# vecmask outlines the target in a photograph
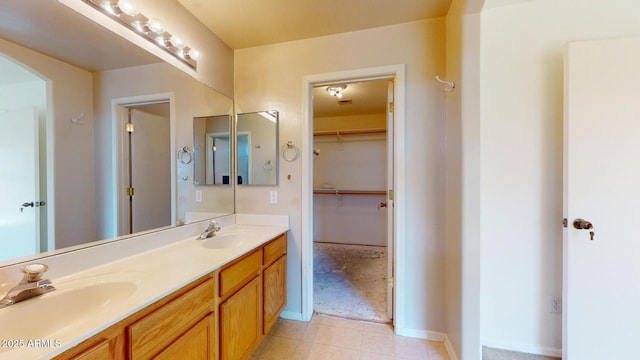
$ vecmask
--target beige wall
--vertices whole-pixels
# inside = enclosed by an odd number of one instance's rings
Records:
[[[303,76],[316,74],[396,64],[406,64],[406,137],[404,144],[407,161],[406,187],[409,195],[405,205],[407,217],[406,239],[407,253],[401,255],[405,260],[400,264],[408,275],[404,306],[407,316],[404,322],[407,331],[423,334],[428,330],[445,331],[444,298],[444,158],[444,94],[433,78],[438,74],[444,74],[445,18],[428,20],[304,40],[239,50],[235,51],[235,99],[238,112],[274,109],[280,111],[280,145],[290,141],[298,145],[302,143],[302,90]],[[283,214],[291,217],[290,255],[288,261],[288,312],[301,312],[301,181],[301,160],[294,162],[280,161],[280,182],[278,187],[242,187],[237,190],[236,199],[237,213]],[[270,190],[279,190],[279,204],[269,204]],[[303,157],[312,149],[301,149]]]
[[[115,236],[108,224],[114,220],[110,215],[116,205],[114,195],[111,191],[113,184],[111,175],[112,163],[112,99],[166,93],[173,93],[175,102],[175,116],[176,146],[173,152],[186,145],[191,148],[193,144],[193,118],[228,113],[232,112],[232,100],[213,90],[172,66],[164,63],[95,73],[95,127],[96,199],[102,205],[96,209],[96,238],[109,238]],[[187,211],[222,212],[233,212],[233,190],[229,187],[206,186],[197,188],[202,191],[203,202],[195,203],[195,188],[193,184],[193,164],[177,164],[178,218],[184,218]],[[190,178],[186,181],[182,180],[183,175]]]
[[[86,71],[4,40],[0,39],[0,51],[30,68],[42,78],[48,80],[52,96],[50,107],[53,118],[50,127],[56,140],[47,149],[54,162],[54,171],[49,173],[49,180],[54,181],[54,194],[49,194],[48,204],[49,209],[54,208],[55,216],[55,243],[57,248],[79,244],[93,238],[93,185],[94,181],[92,127],[93,123],[92,74]],[[82,114],[83,125],[75,125],[69,120]]]
[[[562,198],[563,46],[570,40],[598,39],[640,35],[640,23],[637,16],[640,10],[640,3],[633,0],[596,0],[578,3],[570,0],[536,0],[505,6],[489,1],[482,14],[480,46],[481,50],[481,130],[475,135],[481,144],[481,194],[482,298],[482,340],[484,344],[523,351],[558,354],[561,347],[561,315],[548,313],[548,297],[562,295]]]

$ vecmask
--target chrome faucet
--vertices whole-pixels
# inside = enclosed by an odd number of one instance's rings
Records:
[[[14,304],[55,290],[55,286],[51,285],[51,280],[41,279],[42,276],[48,269],[47,265],[35,263],[26,265],[20,270],[24,273],[23,279],[6,294],[0,301],[0,309]]]
[[[202,240],[216,235],[214,234],[222,229],[220,228],[215,220],[211,220],[211,221],[206,230],[200,235],[199,235],[197,239]]]

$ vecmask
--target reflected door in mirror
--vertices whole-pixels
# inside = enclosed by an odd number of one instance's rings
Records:
[[[198,117],[194,118],[193,123],[194,159],[194,185],[230,185],[229,181],[231,174],[231,157],[230,128],[231,124],[230,115],[216,115],[218,116]]]
[[[237,146],[236,167],[238,172],[237,181],[237,185],[277,185],[278,173],[278,111],[265,111],[259,112],[238,114],[236,126],[236,136]]]

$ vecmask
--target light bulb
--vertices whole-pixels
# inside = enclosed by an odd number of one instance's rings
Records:
[[[152,19],[148,20],[147,25],[151,31],[159,35],[164,33],[165,31],[165,27],[157,20],[159,19]]]
[[[138,20],[134,21],[131,24],[138,32],[147,34],[150,30],[150,29],[147,23],[144,23]]]
[[[185,47],[185,43],[178,37],[174,35],[170,38],[171,45],[179,49],[183,49]]]
[[[125,14],[129,16],[134,17],[138,15],[140,13],[138,9],[132,5],[129,1],[123,0],[119,0],[117,4],[118,8]]]
[[[196,61],[199,59],[200,55],[199,51],[198,51],[194,49],[190,49],[188,53],[188,57]]]

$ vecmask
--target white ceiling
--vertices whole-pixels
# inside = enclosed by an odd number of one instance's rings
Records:
[[[353,31],[443,16],[447,13],[452,0],[261,0],[177,0],[212,31],[233,49],[238,49]]]

